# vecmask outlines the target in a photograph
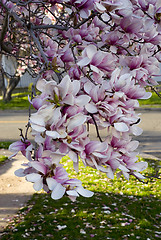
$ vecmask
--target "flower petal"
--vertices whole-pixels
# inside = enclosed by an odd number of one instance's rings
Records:
[[[58,183],[55,188],[54,188],[52,192],[51,197],[52,198],[55,200],[57,200],[63,197],[64,193],[65,195],[66,188],[64,187],[59,183]]]
[[[89,57],[84,57],[84,58],[80,60],[77,64],[78,66],[83,67],[87,65],[91,62],[91,59],[87,58]]]
[[[117,131],[121,132],[125,132],[129,131],[129,129],[127,125],[123,122],[117,122],[119,123],[114,123],[114,126]]]
[[[33,185],[34,190],[39,191],[43,188],[43,179],[41,178],[40,180],[35,182]]]
[[[52,190],[56,187],[58,183],[55,179],[51,178],[46,178],[46,181],[49,189]]]
[[[27,175],[26,176],[26,180],[30,182],[36,182],[40,180],[41,179],[41,175],[37,173],[32,173]]]
[[[96,106],[94,104],[90,103],[88,103],[85,107],[88,112],[91,113],[96,113],[98,111]]]
[[[78,96],[75,101],[76,105],[79,106],[84,106],[90,101],[91,97],[87,95],[80,95],[82,96]]]
[[[78,197],[80,195],[76,192],[78,191],[72,190],[68,190],[70,191],[66,191],[66,192],[68,195]]]
[[[83,114],[79,114],[74,117],[70,119],[72,120],[70,120],[67,128],[68,128],[68,131],[72,131],[74,128],[79,126],[83,124],[86,120],[86,116],[82,115]]]
[[[31,163],[31,166],[37,170],[38,171],[44,174],[46,174],[46,166],[43,164],[37,161],[35,161]]]
[[[92,197],[94,193],[86,189],[85,189],[81,186],[77,187],[75,189],[78,193],[84,197]]]
[[[24,169],[22,168],[18,169],[13,173],[18,177],[23,177],[27,175],[24,173]]]

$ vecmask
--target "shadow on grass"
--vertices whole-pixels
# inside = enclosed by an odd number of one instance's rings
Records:
[[[69,239],[73,240],[90,239],[141,239],[141,240],[148,239],[158,239],[161,237],[160,226],[161,221],[160,208],[161,200],[152,196],[146,197],[122,195],[111,193],[107,194],[100,192],[96,192],[92,198],[87,198],[79,197],[76,202],[72,202],[66,197],[57,201],[52,200],[50,196],[45,194],[35,194],[26,207],[20,210],[18,217],[14,219],[3,234],[4,234],[1,239],[5,240],[10,239],[46,239]]]

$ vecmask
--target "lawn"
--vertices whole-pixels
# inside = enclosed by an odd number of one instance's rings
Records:
[[[16,110],[23,109],[28,109],[30,104],[29,103],[28,99],[28,95],[32,95],[28,92],[22,92],[18,93],[14,93],[12,96],[12,100],[11,101],[6,103],[1,99],[0,102],[0,109],[3,110],[12,109]]]
[[[59,240],[67,239],[71,240],[92,239],[114,239],[119,240],[134,239],[149,240],[161,238],[161,211],[161,186],[160,179],[155,178],[151,179],[150,177],[158,172],[160,164],[157,160],[151,160],[147,159],[149,166],[145,173],[148,177],[145,183],[137,181],[132,177],[129,182],[123,178],[111,180],[107,179],[105,175],[89,168],[84,168],[82,164],[80,166],[80,170],[79,175],[70,170],[73,168],[70,160],[67,157],[63,159],[63,163],[69,173],[70,177],[77,177],[83,182],[85,187],[95,192],[94,196],[91,198],[78,197],[76,202],[72,202],[66,197],[57,201],[52,200],[50,196],[42,192],[34,195],[25,207],[21,209],[15,218],[13,219],[1,238],[2,240],[23,239],[37,240],[42,239],[48,240],[52,239]]]
[[[8,157],[1,155],[0,156],[0,165],[5,162],[8,158]]]
[[[13,142],[9,141],[3,141],[1,142],[0,143],[0,149],[8,149],[10,144]]]
[[[154,92],[152,92],[152,95],[150,99],[143,100],[139,100],[139,102],[140,106],[144,106],[144,108],[146,104],[147,105],[151,107],[157,107],[155,108],[160,107],[161,107],[161,98]]]

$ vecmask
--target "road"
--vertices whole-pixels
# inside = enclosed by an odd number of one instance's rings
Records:
[[[143,134],[140,136],[134,138],[140,141],[140,145],[138,149],[140,153],[152,154],[153,155],[157,157],[161,158],[161,109],[156,110],[152,109],[154,110],[141,110],[141,122],[139,125],[143,130]],[[19,139],[19,135],[20,133],[19,128],[25,129],[25,126],[27,122],[28,116],[28,115],[27,111],[0,111],[0,141],[15,141]],[[95,134],[93,130],[91,134],[91,136]]]

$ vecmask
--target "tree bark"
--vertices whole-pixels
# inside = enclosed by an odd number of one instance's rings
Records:
[[[15,77],[11,78],[9,78],[5,76],[7,80],[7,84],[8,82],[6,89],[5,87],[4,97],[3,95],[3,100],[6,102],[10,101],[12,98],[11,96],[13,91],[19,82],[20,80],[20,76]]]

